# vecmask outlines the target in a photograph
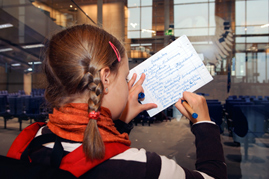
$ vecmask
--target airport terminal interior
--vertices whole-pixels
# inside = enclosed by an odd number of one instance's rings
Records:
[[[0,0],[0,155],[6,155],[13,141],[23,128],[37,121],[49,121],[49,114],[53,111],[48,106],[44,97],[44,92],[47,84],[42,67],[47,45],[53,34],[72,26],[82,24],[92,24],[103,28],[116,37],[124,44],[128,57],[130,70],[171,44],[179,38],[186,35],[206,69],[207,69],[213,80],[193,92],[206,97],[210,117],[219,127],[229,179],[236,179],[240,178],[249,179],[269,179],[269,71],[269,13],[269,0]],[[135,126],[130,134],[131,146],[148,150],[175,160],[179,165],[191,169],[195,169],[195,138],[191,132],[189,120],[180,114],[175,106],[171,105],[159,113],[151,117],[145,111],[132,120]],[[180,88],[185,91],[192,88]]]

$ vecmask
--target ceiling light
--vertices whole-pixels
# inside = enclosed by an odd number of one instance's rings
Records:
[[[140,44],[131,44],[131,46],[140,46]]]
[[[37,62],[28,62],[29,65],[35,64],[34,65],[38,64],[42,64],[43,63],[39,61]]]
[[[7,24],[2,24],[0,25],[0,29],[9,28],[9,27],[13,27],[14,26],[10,23],[5,23]]]
[[[44,47],[44,45],[42,44],[35,44],[31,45],[28,45],[22,46],[22,48],[27,49],[33,48],[37,48]]]
[[[16,64],[11,64],[11,66],[14,66],[12,67],[17,66],[21,66],[21,64],[19,63],[14,63]]]
[[[11,48],[6,48],[4,49],[0,49],[0,52],[5,52],[14,50]]]
[[[134,28],[139,24],[136,23],[130,23],[130,25]]]
[[[269,24],[265,24],[260,27],[263,28],[264,28],[269,26]]]
[[[157,31],[146,29],[142,29],[142,32],[146,32],[155,33]]]
[[[145,44],[141,44],[141,46],[152,46],[152,44],[150,43],[143,43]]]

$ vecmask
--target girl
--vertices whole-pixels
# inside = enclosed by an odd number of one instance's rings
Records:
[[[142,85],[145,78],[143,74],[135,85],[136,73],[128,84],[126,80],[129,72],[128,59],[123,45],[114,37],[102,29],[91,25],[78,25],[65,30],[53,36],[49,43],[44,64],[44,68],[48,83],[45,96],[54,109],[53,114],[49,114],[49,123],[35,123],[24,130],[16,139],[8,152],[8,156],[34,163],[39,163],[56,167],[70,172],[77,177],[82,176],[96,178],[201,178],[226,178],[226,166],[224,162],[223,152],[217,126],[210,121],[205,99],[192,93],[184,92],[183,96],[200,116],[194,120],[181,104],[181,99],[177,102],[176,107],[194,123],[192,131],[196,137],[197,154],[196,171],[191,171],[179,166],[173,161],[163,156],[129,147],[131,143],[128,138],[128,134],[133,126],[129,122],[142,111],[157,107],[156,104],[151,103],[141,105],[137,99],[139,93],[143,91]]]

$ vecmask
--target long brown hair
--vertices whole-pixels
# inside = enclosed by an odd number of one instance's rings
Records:
[[[109,43],[109,41],[115,45],[119,52],[122,58],[125,54],[125,50],[123,45],[113,36],[104,30],[96,26],[90,25],[77,25],[62,31],[53,36],[49,42],[44,63],[44,70],[48,81],[48,85],[45,91],[45,97],[52,107],[58,108],[74,100],[70,98],[70,96],[88,91],[90,97],[88,100],[89,112],[94,111],[99,111],[103,95],[104,86],[103,86],[100,75],[100,70],[105,67],[109,67],[111,71],[117,74],[120,62],[118,62],[116,55]],[[104,157],[105,151],[104,144],[98,129],[96,120],[89,119],[89,122],[84,133],[83,145],[83,149],[87,157],[92,160],[95,159],[100,159]]]

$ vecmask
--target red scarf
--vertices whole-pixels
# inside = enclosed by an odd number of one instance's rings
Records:
[[[84,132],[89,121],[88,114],[88,104],[84,103],[71,103],[62,107],[58,110],[54,109],[52,114],[49,115],[49,121],[47,125],[51,131],[60,137],[66,139],[79,142],[83,142]],[[104,142],[116,142],[124,144],[130,146],[131,142],[130,141],[127,133],[120,134],[114,125],[110,111],[106,108],[102,107],[100,109],[100,117],[97,121],[98,128]]]

